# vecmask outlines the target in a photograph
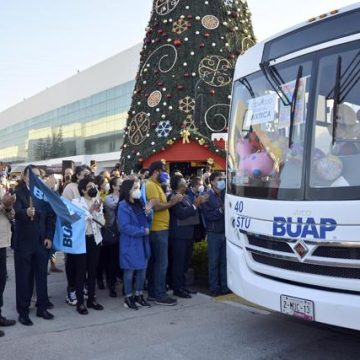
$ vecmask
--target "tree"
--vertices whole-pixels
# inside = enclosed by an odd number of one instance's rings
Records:
[[[63,156],[64,152],[63,135],[62,131],[62,127],[60,127],[57,134],[56,135],[54,131],[52,135],[51,153],[51,157],[54,158],[58,158],[62,156]]]
[[[62,126],[59,127],[61,128],[59,128],[56,140],[57,142],[57,157],[62,157],[64,155],[65,149],[63,139],[63,133]]]
[[[141,161],[178,141],[198,141],[200,145],[206,146],[213,152],[225,156],[225,151],[218,148],[211,140],[212,133],[226,131],[230,99],[232,78],[236,58],[255,42],[250,15],[246,0],[153,0],[153,8],[140,57],[140,63],[131,106],[128,115],[127,124],[121,158],[122,167],[128,172],[138,166]]]
[[[52,141],[49,135],[46,139],[44,146],[44,160],[49,159],[51,158],[52,152]]]
[[[62,127],[60,127],[56,135],[55,132],[52,133],[52,137],[48,136],[45,142],[41,137],[36,144],[35,151],[35,160],[46,160],[52,158],[58,158],[63,156],[65,150],[63,142],[63,136]]]
[[[35,160],[45,160],[44,145],[44,141],[41,137],[36,144],[35,147]]]

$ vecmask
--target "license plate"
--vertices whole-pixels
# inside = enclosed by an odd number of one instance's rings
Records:
[[[281,312],[288,315],[300,318],[306,320],[311,321],[315,321],[314,310],[314,305],[313,301],[284,295],[281,295],[280,302],[281,300]]]

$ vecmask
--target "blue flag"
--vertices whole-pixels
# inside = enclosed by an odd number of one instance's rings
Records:
[[[48,203],[56,214],[57,218],[61,223],[63,225],[68,224],[72,224],[80,219],[80,215],[75,212],[71,212],[64,202],[57,193],[53,191],[44,184],[33,172],[31,168],[29,169],[30,191],[32,196],[40,207],[46,203]]]
[[[59,218],[57,218],[56,225],[55,233],[53,241],[53,245],[56,250],[71,254],[82,254],[86,253],[86,246],[85,233],[86,227],[85,212],[81,209],[73,204],[68,200],[62,197],[61,198],[62,202],[64,203],[70,213],[75,214],[79,216],[79,220],[75,222],[66,224],[62,224]]]

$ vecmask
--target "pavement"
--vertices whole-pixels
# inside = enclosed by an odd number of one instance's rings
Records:
[[[90,311],[88,316],[82,316],[64,302],[65,292],[65,274],[52,274],[48,277],[50,300],[56,305],[52,312],[55,316],[55,320],[47,321],[36,317],[33,309],[30,314],[35,326],[25,327],[18,323],[14,327],[4,328],[6,336],[0,339],[0,360],[7,360],[41,360],[76,359],[97,360],[160,359],[179,360],[192,359],[197,360],[226,359],[292,359],[297,360],[320,359],[360,359],[360,337],[358,333],[306,323],[257,308],[234,295],[220,297],[215,299],[203,294],[199,294],[188,300],[180,300],[176,307],[165,307],[154,305],[151,309],[130,310],[123,308],[123,298],[110,298],[105,290],[97,291],[98,301],[106,307],[102,312]],[[8,259],[9,280],[5,292],[3,314],[9,318],[16,318],[14,274],[11,254]],[[63,268],[62,261],[59,267]]]

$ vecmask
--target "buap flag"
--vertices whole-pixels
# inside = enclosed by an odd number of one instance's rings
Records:
[[[29,169],[30,191],[32,196],[36,199],[39,206],[44,205],[47,203],[49,204],[62,224],[71,224],[79,220],[80,216],[75,212],[71,212],[65,203],[58,194],[53,191],[44,184],[33,172],[31,168]]]
[[[86,247],[85,234],[86,226],[85,215],[85,211],[76,206],[68,200],[62,197],[61,199],[66,205],[70,212],[77,214],[81,218],[74,223],[62,224],[58,217],[57,219],[55,233],[53,241],[53,245],[56,250],[61,251],[65,253],[76,254],[82,254],[86,253]]]
[[[55,233],[53,241],[54,247],[57,250],[72,254],[79,254],[86,253],[85,236],[85,212],[73,204],[68,200],[60,196],[45,185],[30,169],[29,174],[31,195],[36,201],[38,207],[50,205],[57,217]]]

